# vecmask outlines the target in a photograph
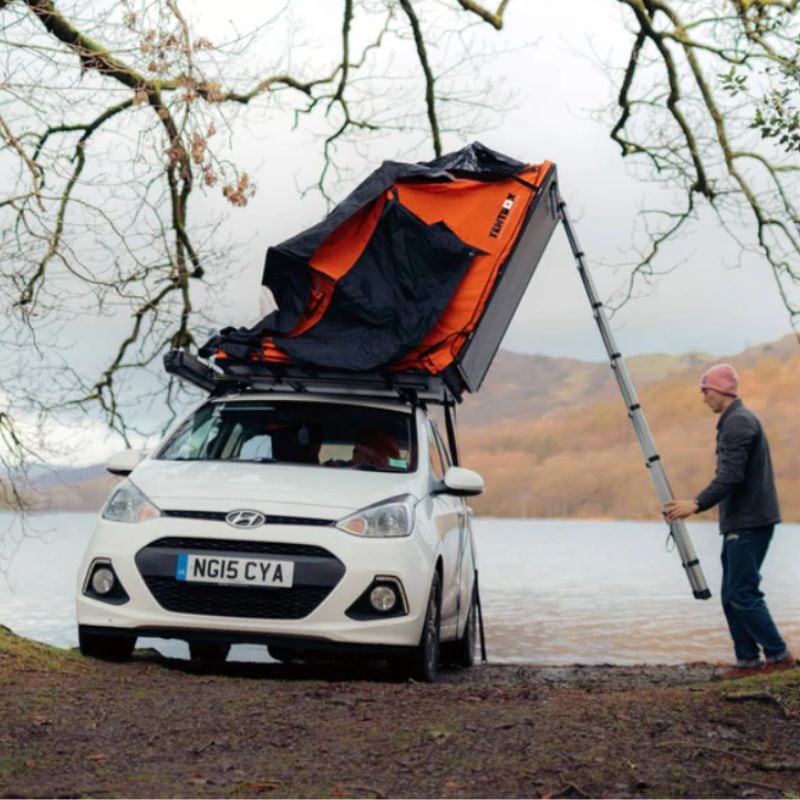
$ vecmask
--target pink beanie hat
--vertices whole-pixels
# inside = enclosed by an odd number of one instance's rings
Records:
[[[701,380],[700,385],[701,389],[711,389],[733,397],[738,397],[739,381],[739,377],[732,365],[726,364],[718,364],[706,371]]]

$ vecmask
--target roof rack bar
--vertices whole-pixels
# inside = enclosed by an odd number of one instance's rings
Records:
[[[204,390],[212,393],[217,388],[219,375],[206,364],[182,349],[172,349],[164,355],[164,366],[167,373],[186,380]]]
[[[423,403],[450,404],[456,400],[443,377],[424,373],[392,373],[386,372],[352,373],[316,368],[312,370],[290,365],[273,365],[263,362],[244,362],[227,359],[216,364],[215,368],[183,350],[177,349],[168,352],[163,358],[166,371],[216,395],[245,390],[252,391],[286,391],[300,393],[312,392],[389,399],[398,399],[415,404]]]

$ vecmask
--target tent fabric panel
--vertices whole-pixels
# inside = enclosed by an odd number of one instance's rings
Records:
[[[301,335],[316,324],[326,312],[331,300],[336,283],[322,273],[310,270],[311,285],[309,293],[309,298],[303,313],[294,328],[286,336],[295,337]]]
[[[535,271],[559,219],[558,212],[553,197],[553,190],[557,183],[557,174],[555,166],[550,164],[541,186],[528,211],[523,231],[514,241],[503,266],[501,278],[495,282],[484,312],[478,320],[472,335],[458,354],[457,366],[466,390],[473,392],[478,391],[490,367],[510,322]]]
[[[428,225],[396,202],[388,202],[385,207],[370,243],[351,270],[337,282],[326,315],[301,337],[292,338],[276,337],[274,343],[297,363],[319,365],[329,368],[362,371],[379,368],[399,358],[419,343],[442,312],[476,253],[476,249],[461,240],[442,223]]]
[[[442,220],[459,236],[473,243],[489,255],[499,253],[507,237],[506,230],[507,222],[519,215],[519,203],[515,202],[509,213],[504,217],[499,231],[494,229],[504,204],[511,194],[519,200],[532,193],[529,188],[512,179],[487,182],[460,179],[449,183],[428,184],[410,183],[397,183],[397,191],[400,202],[429,224]]]
[[[342,277],[356,262],[367,246],[380,219],[386,200],[385,193],[360,209],[329,235],[315,251],[309,260],[309,265],[315,270],[322,273],[335,281]]]
[[[308,260],[330,234],[360,209],[380,196],[400,178],[411,178],[446,179],[447,177],[440,168],[433,169],[425,163],[414,164],[390,161],[386,161],[360,184],[321,221],[278,245],[275,249],[292,253],[299,258]],[[265,286],[270,266],[268,253],[263,282]]]
[[[278,364],[291,364],[292,360],[291,356],[283,350],[277,346],[271,338],[266,338],[263,343],[260,352],[254,352],[251,358],[255,360]]]
[[[457,151],[442,156],[430,162],[411,163],[386,161],[360,184],[324,219],[312,227],[281,243],[276,249],[292,253],[299,258],[308,260],[327,237],[357,211],[374,200],[399,180],[451,181],[450,171],[458,170],[466,175],[472,174],[488,179],[514,175],[525,169],[525,164],[492,150],[479,142],[474,142]],[[270,267],[268,254],[263,283],[267,285],[267,273]]]
[[[398,187],[401,201],[425,218],[438,213],[446,218],[456,232],[472,230],[472,242],[490,252],[476,257],[465,277],[454,293],[445,311],[417,348],[391,366],[391,370],[420,369],[437,374],[453,361],[481,317],[498,275],[526,220],[529,207],[536,194],[535,188],[547,173],[549,163],[528,169],[520,176],[530,187],[517,180],[505,180],[490,184],[477,184],[473,181],[460,181],[459,191],[444,192],[447,187],[418,187],[402,185]],[[511,195],[514,200],[498,231],[499,210]],[[458,204],[452,211],[448,206],[453,201]]]
[[[268,331],[273,332],[287,333],[293,329],[303,314],[307,305],[312,282],[311,275],[305,262],[289,253],[271,249],[267,252],[271,263],[270,280],[265,285],[270,289],[279,307],[250,330],[254,336]],[[239,329],[243,334],[246,329]]]
[[[456,171],[481,175],[493,178],[518,174],[527,167],[524,163],[494,151],[479,142],[474,142],[454,152],[446,154],[427,163],[429,167],[441,169],[451,172]]]
[[[286,336],[295,337],[303,334],[317,323],[327,311],[336,281],[348,272],[364,251],[377,225],[386,201],[386,196],[382,196],[360,210],[334,231],[327,238],[312,256],[307,273],[310,284],[303,312],[297,316],[294,326],[288,331],[281,330]],[[261,354],[263,359],[270,360],[274,356],[283,361],[291,359],[270,341]]]
[[[475,142],[453,153],[447,154],[431,162],[411,163],[386,161],[360,184],[319,223],[274,247],[268,249],[261,282],[271,290],[279,309],[287,309],[303,303],[307,296],[302,293],[303,286],[292,286],[282,277],[283,267],[280,256],[287,256],[301,263],[310,261],[316,251],[333,232],[361,209],[379,197],[398,181],[404,180],[433,181],[451,181],[450,170],[458,170],[463,174],[490,180],[518,173],[526,168],[524,164],[494,151],[479,142]],[[292,328],[288,311],[278,318],[281,326],[279,332],[284,333]]]
[[[234,358],[247,359],[251,356],[255,343],[260,342],[263,337],[275,332],[290,333],[296,326],[306,312],[313,285],[312,275],[305,264],[284,253],[273,253],[273,270],[269,287],[275,296],[284,297],[284,304],[269,314],[254,326],[249,328],[226,327],[208,339],[199,350],[199,355],[206,357],[214,355],[218,357],[225,353]]]

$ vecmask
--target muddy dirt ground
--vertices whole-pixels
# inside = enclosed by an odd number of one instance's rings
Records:
[[[78,654],[23,640],[0,629],[0,796],[9,797],[608,797],[800,797],[800,670],[721,683],[710,664],[669,667],[542,667],[486,666],[444,674],[441,684],[425,685],[394,680],[379,666],[208,665],[164,659],[149,651],[121,664],[86,660]]]

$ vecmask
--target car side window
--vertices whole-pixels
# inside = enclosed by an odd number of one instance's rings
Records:
[[[267,461],[272,460],[273,455],[272,440],[270,436],[265,434],[254,434],[244,441],[239,451],[238,460],[259,461]]]
[[[213,408],[209,408],[207,413],[203,413],[205,409],[186,421],[178,431],[165,451],[167,458],[179,460],[190,460],[203,458],[207,444],[210,440],[218,423],[218,419],[213,413]]]
[[[429,422],[427,427],[428,431],[429,456],[432,475],[438,480],[443,480],[446,469],[446,463],[443,458],[439,445],[437,436],[432,424]]]

